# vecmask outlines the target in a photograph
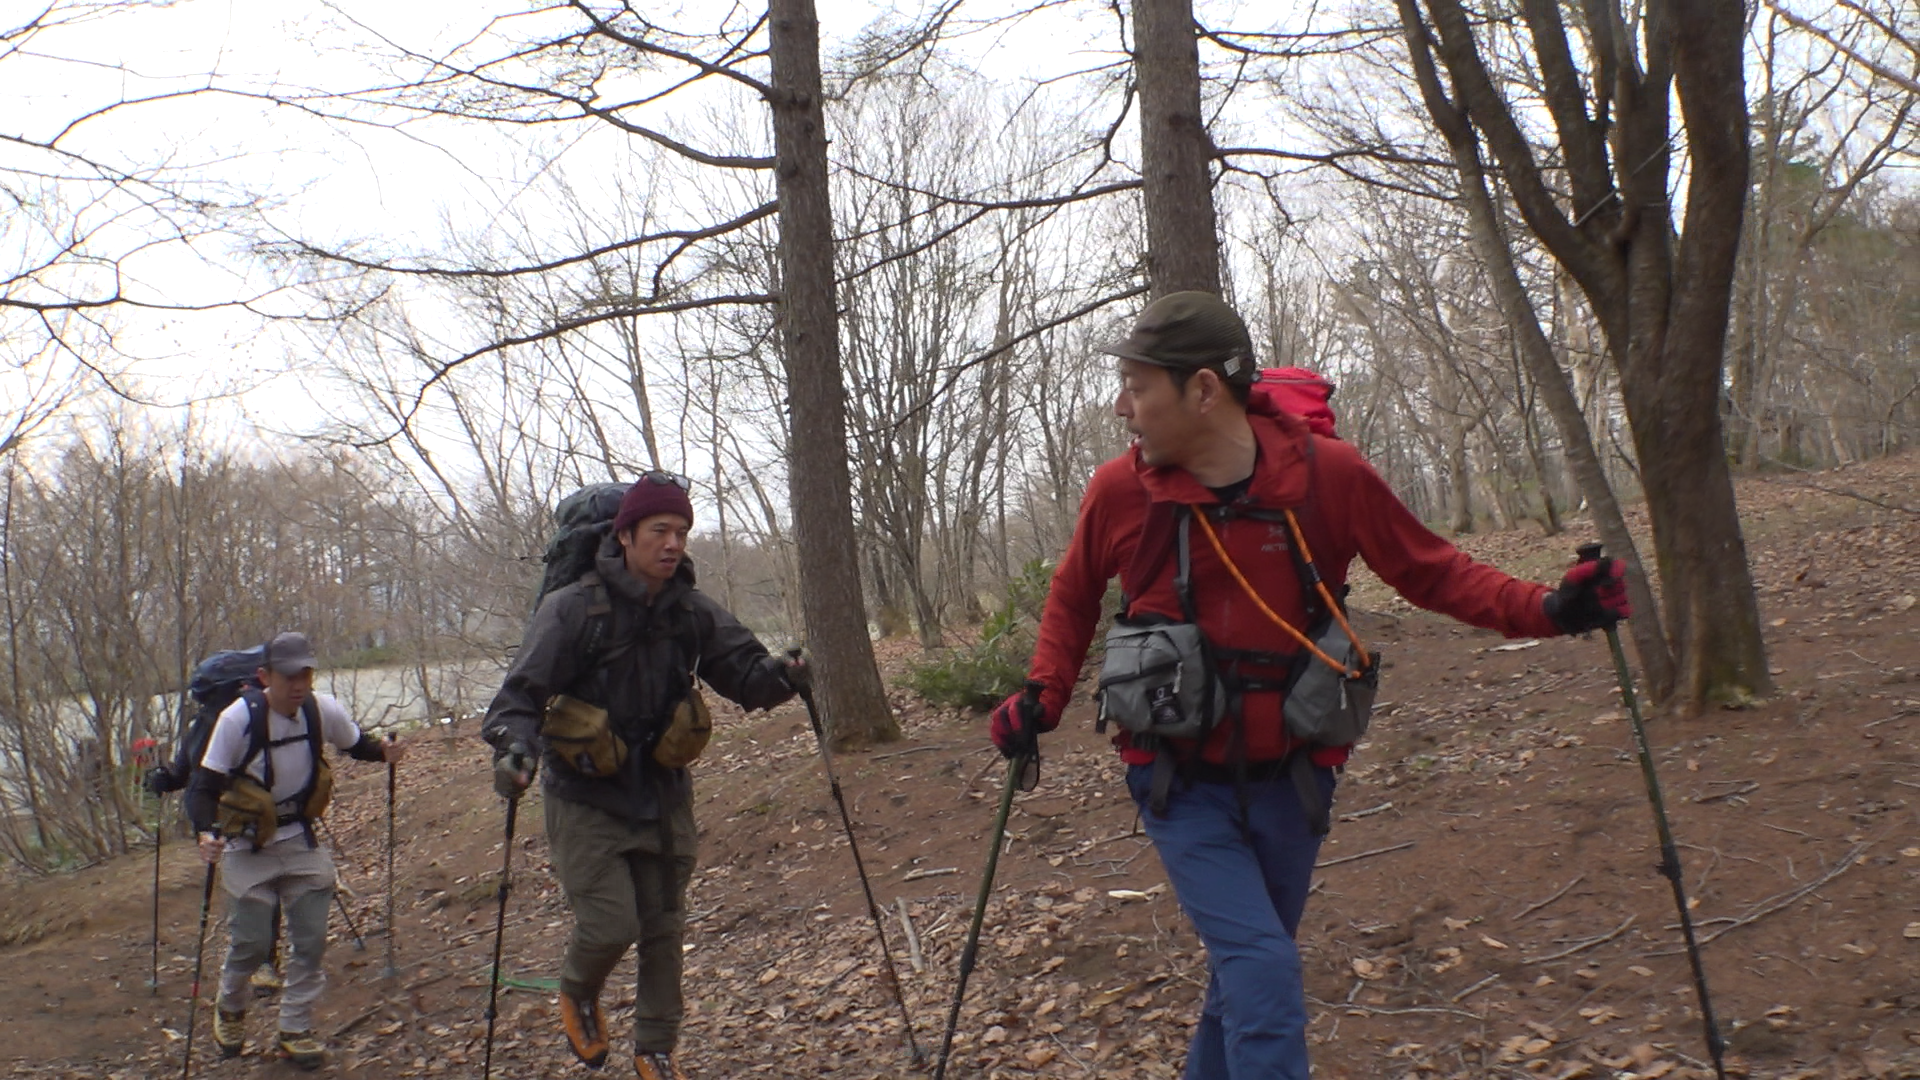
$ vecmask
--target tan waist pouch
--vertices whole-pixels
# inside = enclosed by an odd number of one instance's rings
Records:
[[[222,836],[249,838],[255,851],[272,842],[280,826],[297,820],[318,821],[329,807],[334,783],[330,767],[323,759],[318,761],[312,789],[299,816],[282,816],[269,791],[250,775],[244,773],[233,779],[218,801],[215,820]]]
[[[215,820],[220,835],[231,838],[245,837],[250,839],[255,850],[271,842],[278,830],[278,817],[275,803],[267,789],[248,775],[243,774],[234,778],[219,798]]]
[[[607,710],[567,695],[555,695],[548,701],[540,733],[547,746],[564,766],[584,776],[602,778],[617,776],[628,759],[628,746],[610,727]]]
[[[669,723],[655,744],[653,756],[657,763],[669,769],[685,768],[699,757],[709,743],[712,733],[712,720],[710,712],[697,688],[690,688],[688,697],[676,705]]]
[[[309,821],[318,821],[329,807],[334,784],[331,768],[323,758],[315,762],[316,773],[312,791],[309,795],[304,808],[304,816]]]

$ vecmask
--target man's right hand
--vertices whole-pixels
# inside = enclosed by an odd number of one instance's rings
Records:
[[[531,784],[537,762],[527,746],[520,742],[513,742],[496,756],[494,762],[494,789],[501,797],[511,800],[520,798]]]
[[[1010,758],[1023,753],[1031,755],[1038,750],[1038,737],[1041,732],[1054,730],[1059,718],[1049,716],[1043,705],[1025,690],[1011,695],[991,712],[989,731],[993,743],[1005,757]]]
[[[198,851],[203,861],[210,866],[217,865],[225,848],[225,841],[215,833],[201,833],[198,842]]]
[[[163,764],[152,768],[145,774],[143,785],[148,792],[156,796],[161,796],[178,789],[179,785],[175,784],[171,770]]]

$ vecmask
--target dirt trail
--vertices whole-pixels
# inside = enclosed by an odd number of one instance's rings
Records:
[[[1700,1078],[1705,1053],[1670,894],[1603,640],[1512,643],[1426,615],[1363,585],[1364,630],[1390,659],[1375,730],[1340,783],[1335,825],[1301,933],[1318,1077]],[[1739,1075],[1766,1080],[1920,1075],[1920,574],[1920,458],[1912,457],[1742,488],[1742,501],[1780,693],[1757,708],[1650,726],[1714,996]],[[703,862],[693,890],[684,1061],[693,1077],[913,1076],[840,824],[798,707],[727,721],[696,776]],[[1197,1010],[1205,961],[1132,817],[1115,760],[1079,704],[1047,747],[1042,786],[1017,800],[950,1077],[1174,1077]],[[417,736],[401,782],[397,948],[402,977],[384,982],[384,773],[347,762],[331,825],[367,952],[355,952],[337,915],[322,1020],[337,1077],[478,1076],[502,821],[470,723],[464,731]],[[0,1077],[178,1076],[202,875],[189,847],[176,841],[162,854],[162,987],[148,991],[151,853],[53,879],[0,884]],[[937,1049],[1002,770],[973,719],[931,713],[901,695],[907,741],[837,760],[906,989],[919,1047]],[[558,1045],[549,992],[566,927],[534,801],[524,809],[516,849],[494,1074],[514,1078],[585,1076]],[[1463,546],[1494,563],[1546,580],[1573,542],[1514,532],[1467,538]],[[196,1076],[293,1075],[261,1053],[272,1008],[250,1015],[248,1054],[218,1062],[201,1015]],[[616,1054],[628,1046],[631,968],[608,991]],[[900,910],[915,929],[925,970],[912,970]]]

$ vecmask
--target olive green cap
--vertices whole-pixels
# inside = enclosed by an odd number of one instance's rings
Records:
[[[1119,357],[1169,368],[1196,369],[1218,366],[1229,381],[1249,385],[1256,375],[1249,329],[1239,315],[1219,297],[1203,291],[1182,291],[1155,299],[1138,317],[1128,337],[1103,346],[1099,350]]]

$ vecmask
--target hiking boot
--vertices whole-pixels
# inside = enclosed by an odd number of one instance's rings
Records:
[[[268,997],[281,990],[285,984],[278,971],[270,964],[263,964],[248,978],[254,997]]]
[[[325,1052],[323,1047],[310,1031],[291,1032],[280,1031],[277,1040],[277,1056],[304,1070],[318,1069],[324,1063]]]
[[[564,1030],[571,1049],[582,1063],[594,1068],[600,1068],[607,1059],[609,1048],[597,999],[578,999],[563,991],[559,995],[559,1006]]]
[[[674,1061],[670,1052],[638,1052],[634,1059],[636,1073],[639,1080],[687,1080],[686,1075]]]
[[[213,1022],[213,1038],[223,1057],[230,1058],[240,1054],[243,1048],[245,1011],[232,1012],[215,1006]]]

